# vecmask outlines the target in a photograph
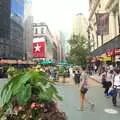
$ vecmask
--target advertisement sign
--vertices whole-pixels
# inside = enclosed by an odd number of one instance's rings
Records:
[[[108,56],[115,56],[115,49],[114,48],[109,50],[106,52],[107,57]]]
[[[97,32],[97,34],[100,35],[105,35],[109,34],[109,13],[97,13],[96,16]]]
[[[32,47],[33,45],[32,52],[32,56],[35,58],[45,58],[45,47],[46,45],[44,37],[40,38],[34,38],[33,43]]]

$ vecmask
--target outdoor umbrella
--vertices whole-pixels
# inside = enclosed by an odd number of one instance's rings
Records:
[[[46,60],[39,63],[42,65],[49,65],[53,63],[53,62],[49,60]]]

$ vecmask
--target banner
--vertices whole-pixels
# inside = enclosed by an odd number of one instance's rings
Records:
[[[33,46],[32,52],[32,56],[35,58],[45,58],[45,43],[46,45],[45,41],[41,40],[43,41],[39,40],[34,40],[33,43],[32,47]],[[38,39],[39,39],[39,38],[38,37]]]
[[[96,18],[97,30],[97,34],[100,35],[105,35],[109,34],[109,13],[96,13]]]

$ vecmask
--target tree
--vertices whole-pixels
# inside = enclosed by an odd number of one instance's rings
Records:
[[[71,50],[70,48],[70,52],[68,56],[69,61],[72,61],[70,62],[77,65],[86,66],[87,60],[86,62],[86,57],[89,53],[90,49],[90,44],[88,40],[83,36],[79,34],[80,35],[73,35],[68,42],[69,42]]]

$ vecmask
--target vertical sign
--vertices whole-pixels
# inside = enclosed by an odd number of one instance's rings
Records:
[[[109,34],[109,13],[97,13],[96,16],[97,32],[97,34],[100,35],[105,35]]]

